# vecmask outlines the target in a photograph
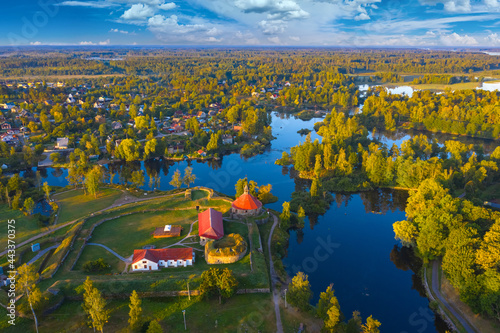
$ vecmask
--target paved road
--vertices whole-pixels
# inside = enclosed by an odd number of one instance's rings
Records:
[[[33,258],[27,263],[29,265],[35,262],[46,253],[52,249],[56,248],[61,244],[57,244],[42,250]]]
[[[273,259],[272,261],[271,245],[272,237],[274,230],[278,223],[278,219],[273,213],[274,222],[272,227],[270,233],[268,241],[268,249],[270,268],[271,283],[273,292],[273,299],[275,310],[277,329],[277,333],[283,333],[283,329],[280,312],[279,306],[280,298],[279,292],[276,290],[275,286],[277,278],[274,268]]]
[[[126,263],[131,263],[131,259],[129,258],[127,258],[127,259],[123,257],[108,247],[102,244],[96,243],[88,243],[85,245],[90,245],[99,246],[105,249],[109,252],[117,257],[117,258]]]
[[[453,308],[441,294],[439,288],[439,279],[438,275],[439,269],[439,264],[437,260],[433,262],[432,281],[432,289],[434,293],[440,301],[446,307],[448,311],[452,313],[455,318],[461,323],[465,330],[469,333],[476,333],[476,331],[461,314]]]

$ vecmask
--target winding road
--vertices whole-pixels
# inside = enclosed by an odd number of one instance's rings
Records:
[[[475,333],[477,332],[469,323],[465,318],[463,318],[460,312],[456,311],[454,307],[450,305],[447,301],[442,295],[439,289],[439,279],[438,275],[439,269],[439,264],[437,260],[433,262],[432,279],[432,290],[433,292],[439,300],[447,309],[461,324],[468,333]]]
[[[271,229],[268,241],[268,251],[270,267],[270,272],[271,282],[273,293],[273,299],[275,311],[276,318],[277,332],[279,333],[283,333],[283,329],[280,312],[279,304],[280,300],[280,296],[278,291],[276,290],[275,285],[278,278],[276,275],[272,258],[271,247],[272,236],[275,228],[278,223],[278,218],[273,213],[274,222]]]

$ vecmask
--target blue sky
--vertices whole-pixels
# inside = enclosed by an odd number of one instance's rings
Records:
[[[8,1],[1,4],[4,15],[0,23],[0,45],[230,45],[351,46],[355,47],[370,46],[457,47],[500,47],[500,0],[266,0],[44,0],[34,0]]]

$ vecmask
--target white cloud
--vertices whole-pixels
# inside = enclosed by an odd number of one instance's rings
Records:
[[[454,33],[447,35],[442,35],[440,38],[440,42],[445,46],[473,46],[478,45],[478,41],[473,37],[466,34],[467,35],[460,35],[454,32]]]
[[[273,20],[269,21],[265,20],[262,20],[262,21],[258,23],[259,27],[261,28],[263,33],[267,35],[281,33],[283,33],[287,27],[287,25],[285,21],[281,20]]]
[[[276,20],[279,19],[283,20],[302,19],[306,18],[310,16],[310,14],[301,8],[295,1],[291,0],[235,0],[235,6],[240,9],[247,13],[268,13],[268,19],[272,19]]]
[[[94,45],[96,44],[90,41],[82,41],[78,44],[81,45]]]
[[[30,45],[41,45],[43,44],[39,41],[34,41],[36,42],[30,42]]]
[[[472,8],[470,0],[420,0],[420,3],[424,5],[428,5],[435,6],[438,4],[442,4],[444,5],[444,9],[449,12],[471,12]]]
[[[179,24],[177,15],[171,15],[170,17],[166,17],[162,15],[155,15],[148,20],[148,26],[151,31],[156,32],[171,34],[171,33],[184,34],[202,31],[209,31],[211,30],[204,25],[198,24]]]
[[[273,37],[268,37],[268,40],[273,43],[278,44],[282,43],[281,42],[279,37],[275,36]]]
[[[494,8],[499,8],[500,6],[500,1],[498,0],[484,0],[485,3],[487,7]]]
[[[114,29],[110,29],[109,33],[110,32],[117,33],[125,34],[129,34],[129,32],[124,30]]]
[[[300,37],[296,36],[289,36],[289,40],[290,39],[294,41],[300,41],[301,40]]]
[[[106,8],[116,6],[116,4],[108,2],[109,1],[65,1],[57,5],[62,6],[66,6],[81,7],[102,8]]]
[[[369,16],[365,13],[360,13],[359,15],[355,16],[354,20],[358,21],[363,20],[370,20],[370,16]]]
[[[141,4],[136,4],[132,5],[130,9],[126,10],[122,16],[120,17],[126,20],[144,20],[154,15],[155,14],[155,10],[151,7],[147,5],[140,3]]]
[[[102,45],[109,45],[110,43],[110,39],[108,39],[104,41],[101,41],[97,44]]]
[[[169,3],[164,3],[159,5],[158,7],[162,10],[170,10],[175,8],[178,6],[175,3],[171,2]]]

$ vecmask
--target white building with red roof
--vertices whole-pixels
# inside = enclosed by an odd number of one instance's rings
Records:
[[[231,213],[238,215],[251,216],[260,215],[262,208],[262,203],[255,197],[248,193],[248,186],[245,186],[244,193],[233,202],[231,206]]]
[[[167,248],[165,249],[148,249],[134,250],[132,265],[132,271],[147,271],[158,270],[163,267],[185,267],[193,265],[195,261],[195,256],[193,248]]]
[[[200,239],[200,243],[203,244],[209,239],[216,240],[222,238],[224,234],[223,222],[222,213],[214,209],[210,208],[205,211],[198,214],[199,232]]]

